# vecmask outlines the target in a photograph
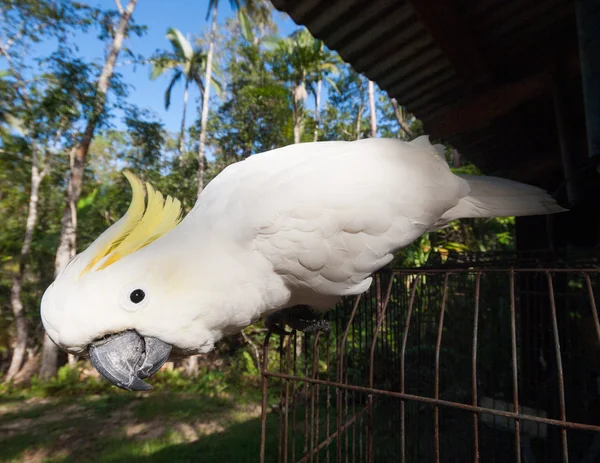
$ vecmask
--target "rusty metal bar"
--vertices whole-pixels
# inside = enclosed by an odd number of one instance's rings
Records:
[[[266,429],[266,414],[267,408],[268,386],[268,376],[265,374],[268,369],[268,347],[271,334],[270,332],[266,335],[263,347],[262,376],[262,392],[261,429],[260,452],[260,463],[265,463]]]
[[[443,330],[444,319],[446,300],[447,298],[449,273],[447,272],[444,277],[444,283],[442,299],[438,324],[438,329],[435,356],[435,372],[434,395],[435,399],[439,399],[439,378],[440,354]],[[435,446],[435,459],[436,463],[440,462],[439,426],[439,409],[437,405],[434,408],[434,434],[435,438],[434,442]]]
[[[281,445],[282,439],[282,435],[284,428],[282,425],[282,421],[284,418],[284,412],[288,409],[284,409],[283,406],[284,399],[283,398],[283,392],[284,388],[282,387],[283,381],[280,381],[280,394],[279,405],[282,409],[279,415],[279,424],[278,428],[279,432],[279,439],[278,462],[281,463],[282,461],[282,449]],[[283,372],[284,350],[283,351],[285,339],[282,337],[280,337],[279,352],[280,367],[280,372]]]
[[[316,424],[315,421],[315,406],[316,394],[318,394],[319,386],[318,384],[312,384],[311,389],[311,448],[314,448],[315,440],[315,433],[317,442],[318,441],[319,423],[319,407],[316,408]],[[314,338],[312,355],[313,359],[312,368],[312,377],[315,378],[318,376],[319,343],[320,332],[317,332]],[[310,460],[312,462],[312,456]]]
[[[566,410],[564,384],[564,376],[562,362],[561,351],[557,320],[555,298],[551,272],[547,271],[545,273],[547,277],[551,310],[552,324],[558,374],[559,396],[560,415],[561,421],[566,422]],[[568,453],[567,428],[563,427],[561,429],[561,440],[563,456],[563,462],[568,463],[569,460]]]
[[[406,349],[414,303],[418,284],[420,280],[420,276],[416,276],[412,285],[411,296],[408,308],[402,342],[400,362],[400,371],[401,375],[400,380],[400,389],[401,393],[405,393],[405,367]],[[405,463],[406,440],[405,417],[405,402],[401,400],[401,463]]]
[[[295,462],[296,456],[296,400],[297,390],[296,383],[294,380],[292,391],[292,461]],[[297,351],[296,353],[297,346],[296,339],[297,333],[294,333],[294,353],[293,370],[293,374],[296,375],[297,373]],[[288,339],[289,342],[291,342],[292,338],[291,335]],[[289,344],[288,349],[289,351]],[[288,370],[289,372],[289,365]]]
[[[326,403],[326,415],[327,413],[326,422],[326,436],[330,436],[330,420],[331,400],[330,385],[331,381],[330,374],[330,338],[328,338],[327,346],[326,361],[327,372]],[[327,446],[326,453],[326,463],[330,463],[330,451],[329,446]]]
[[[393,280],[391,277],[387,287],[384,300],[381,299],[381,280],[380,275],[377,275],[376,282],[376,286],[377,290],[376,295],[376,300],[377,320],[370,351],[369,374],[369,387],[373,387],[374,373],[374,362],[375,350],[381,328],[385,319],[385,315],[391,294]],[[373,397],[371,394],[368,399],[369,405],[369,429],[367,443],[367,452],[369,456],[369,462],[371,462],[374,452],[373,440],[374,436],[373,405]]]
[[[353,459],[353,463],[355,462],[356,446],[357,420],[355,420],[352,425],[352,437]],[[359,333],[361,332],[360,327],[360,322],[362,317],[359,317],[358,322],[359,327],[357,327],[357,323],[352,323],[352,336],[355,340],[357,329]],[[352,395],[353,399],[352,404],[352,411],[355,416],[356,412],[356,392],[352,390]],[[359,429],[359,437],[360,439],[362,429]],[[362,445],[362,439],[361,442]]]
[[[591,280],[589,274],[583,273],[584,278],[586,282],[586,285],[588,290],[588,294],[590,302],[590,307],[592,312],[592,316],[594,321],[596,333],[598,340],[600,346],[600,321],[598,315],[596,303],[592,285]]]
[[[362,461],[363,445],[366,446],[366,444],[363,439],[364,429],[363,430],[364,424],[362,418],[359,422],[360,427],[359,432],[359,447],[360,461]],[[352,333],[353,337],[356,336],[356,332],[360,333],[359,334],[359,338],[363,337],[362,336],[362,329],[363,317],[358,317],[357,322],[353,323]],[[362,356],[362,351],[363,347],[362,342],[359,342],[359,356]],[[356,426],[356,420],[353,424],[353,426]],[[352,394],[357,394],[354,390]],[[365,321],[365,328],[366,326],[366,319]],[[355,406],[354,409],[355,412]]]
[[[349,397],[348,391],[344,391],[344,418],[345,422],[348,422],[348,418],[349,414],[348,409],[348,395]],[[346,463],[348,463],[348,432],[344,432],[343,434],[345,446],[345,457]],[[346,378],[345,382],[348,383],[348,369],[345,370],[346,374]],[[340,439],[342,439],[342,435],[340,435]]]
[[[368,416],[367,450],[367,463],[371,463],[374,450],[373,444],[374,432],[373,405],[372,407],[373,396],[369,395],[367,399],[369,405]],[[380,320],[381,292],[381,274],[376,274],[375,279],[376,316],[376,324],[379,325]],[[374,357],[374,348],[377,341],[377,333],[374,333],[372,342],[369,369],[369,387],[373,387],[372,381],[372,377]]]
[[[478,405],[477,369],[477,355],[478,341],[479,319],[480,288],[481,282],[481,272],[476,274],[475,291],[474,319],[473,328],[472,364],[472,392],[473,400],[472,402],[474,406]],[[473,417],[474,456],[474,463],[479,463],[479,415],[474,412]]]
[[[515,273],[511,269],[510,276],[510,309],[511,331],[511,354],[513,378],[513,394],[514,412],[519,415],[519,397],[518,374],[517,354],[516,333],[515,283]],[[521,463],[520,424],[518,418],[515,422],[515,445],[516,459],[517,463]]]
[[[352,425],[352,463],[355,463],[356,459],[356,420]],[[352,390],[352,411],[354,417],[356,414],[356,392]]]
[[[309,430],[308,429],[309,424],[308,389],[309,383],[304,383],[304,439],[303,454],[305,454],[308,450]],[[306,336],[303,336],[302,339],[304,345],[303,347],[305,355],[304,356],[304,376],[308,378],[308,344]],[[297,343],[294,344],[297,346]]]
[[[338,372],[338,382],[340,385],[343,381],[343,375],[344,369],[343,365],[344,361],[344,353],[350,327],[351,327],[360,302],[362,295],[357,295],[355,301],[351,314],[341,340],[339,349]],[[338,388],[336,392],[337,396],[337,435],[340,437],[337,441],[337,462],[341,462],[342,452],[342,445],[341,441],[342,431],[342,397],[340,388]]]
[[[315,455],[321,450],[326,447],[330,445],[333,440],[340,436],[337,430],[315,448],[312,449],[309,454],[304,456],[298,463],[305,463]],[[354,423],[358,419],[367,412],[369,406],[368,404],[355,415],[346,422],[341,428],[343,432]]]
[[[385,297],[383,301],[380,301],[381,297],[380,291],[378,291],[377,300],[378,298],[378,313],[377,322],[371,345],[370,356],[369,386],[373,388],[374,372],[374,359],[375,349],[380,331],[382,326],[385,319],[386,310],[388,306],[391,295],[393,280],[391,278],[386,289]]]
[[[390,270],[390,274],[397,275],[415,274],[424,275],[434,275],[449,272],[453,274],[460,273],[475,273],[479,272],[488,273],[505,273],[511,271],[518,273],[541,273],[545,272],[562,273],[587,272],[588,273],[600,273],[600,268],[594,267],[572,268],[529,268],[503,267],[489,268],[481,266],[474,266],[470,267],[434,268],[426,268],[416,267]]]
[[[290,385],[288,380],[285,385],[285,389],[284,420],[284,463],[287,463],[288,459],[288,445],[289,423],[289,387]],[[291,344],[291,337],[289,337],[286,349],[286,371],[290,372],[289,371],[290,367]],[[293,399],[292,397],[293,409],[292,415],[295,419],[295,393]],[[294,345],[294,366],[296,357],[295,352],[295,342]],[[293,384],[295,390],[295,381]]]
[[[367,394],[370,393],[428,404],[435,406],[443,406],[481,414],[485,413],[512,419],[517,419],[556,426],[562,429],[573,429],[578,430],[600,432],[600,426],[554,419],[541,417],[532,415],[518,414],[501,410],[493,409],[439,399],[379,389],[352,385],[316,379],[299,377],[272,372],[267,372],[266,376],[277,378],[284,378],[298,381],[311,382],[317,384],[329,385],[340,389],[353,390]]]

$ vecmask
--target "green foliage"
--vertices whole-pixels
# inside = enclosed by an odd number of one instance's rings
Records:
[[[56,376],[46,381],[34,377],[29,385],[21,386],[10,383],[0,383],[0,395],[4,397],[73,397],[108,393],[131,394],[117,389],[106,381],[94,375],[90,376],[89,371],[94,368],[87,362],[80,361],[73,366],[66,364],[59,368]],[[228,368],[224,371],[202,367],[197,376],[191,377],[185,375],[178,369],[163,369],[153,376],[150,381],[156,393],[165,392],[184,393],[217,398],[222,397],[230,389],[238,390],[243,383],[239,374],[241,370],[233,368]],[[258,374],[250,357],[246,366],[248,375]],[[243,353],[240,358],[244,358]]]
[[[210,370],[205,367],[199,373],[197,377],[191,378],[185,376],[178,370],[162,370],[151,379],[151,383],[157,391],[174,391],[192,393],[210,397],[218,397],[229,388],[228,381],[224,372],[217,370]]]
[[[217,118],[212,118],[209,125],[210,131],[210,138],[218,147],[221,161],[228,163],[244,159],[252,154],[272,149],[289,144],[293,137],[293,130],[290,112],[290,101],[286,88],[275,82],[266,82],[260,85],[248,85],[232,92],[231,98],[224,102],[219,109]]]
[[[186,88],[191,83],[195,83],[203,93],[205,84],[202,80],[206,63],[206,53],[199,47],[194,47],[177,28],[169,28],[166,33],[166,37],[172,45],[172,52],[162,51],[157,51],[151,59],[152,65],[150,77],[153,81],[164,73],[170,71],[172,76],[168,87],[165,93],[165,108],[169,109],[172,90],[175,84],[183,78],[185,81]],[[215,78],[213,84],[220,89],[218,82]]]
[[[165,130],[162,122],[156,121],[151,113],[146,110],[141,110],[135,107],[128,108],[124,122],[127,128],[127,134],[130,138],[131,142],[131,146],[124,158],[129,164],[131,168],[137,171],[144,171],[155,170],[159,165],[162,152],[162,148],[165,142]]]
[[[338,77],[334,80],[336,87],[339,91],[330,94],[328,103],[323,111],[321,140],[354,140],[367,137],[370,131],[369,121],[366,116],[367,94],[367,83],[363,76],[357,73],[351,67],[346,66],[341,71]]]
[[[115,388],[105,381],[92,376],[87,376],[83,373],[86,368],[83,362],[79,362],[73,366],[66,364],[59,368],[56,376],[47,381],[40,380],[36,377],[32,378],[31,383],[26,386],[18,386],[11,383],[0,383],[0,395],[7,397],[68,397],[102,393],[111,391]]]
[[[33,396],[49,397],[81,395],[91,394],[106,391],[109,385],[104,381],[91,377],[82,382],[82,373],[83,365],[79,364],[72,366],[67,364],[58,369],[57,375],[48,381],[41,381],[36,378],[32,379],[31,390]]]
[[[242,357],[244,362],[243,367],[243,371],[249,375],[254,377],[258,376],[259,372],[259,371],[257,367],[254,362],[254,361],[249,352],[245,350],[245,351],[242,352]]]

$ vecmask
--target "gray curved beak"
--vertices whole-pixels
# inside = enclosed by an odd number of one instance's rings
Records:
[[[96,343],[91,344],[89,348],[89,354],[91,362],[98,371],[107,381],[116,386],[131,391],[145,391],[153,389],[151,385],[142,380],[157,372],[168,359],[173,346],[153,337],[141,337],[136,331],[124,331],[124,332],[112,335]]]

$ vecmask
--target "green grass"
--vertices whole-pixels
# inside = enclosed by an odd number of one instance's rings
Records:
[[[5,397],[0,400],[0,462],[178,462],[199,461],[206,462],[254,462],[258,459],[261,427],[258,389],[248,388],[244,392],[210,397],[183,392],[154,392],[146,394],[130,394],[118,392],[73,397],[43,398]],[[276,460],[278,416],[269,413],[267,423],[268,431],[268,461]]]

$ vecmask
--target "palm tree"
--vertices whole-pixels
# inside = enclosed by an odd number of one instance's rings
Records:
[[[339,92],[335,82],[328,76],[332,74],[338,74],[339,70],[338,66],[341,62],[338,55],[326,50],[323,42],[319,40],[313,39],[315,50],[313,76],[312,80],[316,80],[316,88],[312,84],[310,87],[315,99],[315,119],[314,142],[318,141],[318,133],[320,126],[321,95],[322,85],[324,80],[328,83],[331,88],[337,92]]]
[[[165,92],[165,108],[169,109],[171,101],[171,94],[175,84],[184,78],[183,112],[178,146],[181,155],[184,149],[185,133],[185,123],[190,83],[195,83],[198,87],[202,95],[205,93],[205,87],[201,77],[207,62],[207,56],[200,47],[193,47],[180,31],[174,28],[168,28],[166,37],[171,43],[173,49],[172,52],[165,52],[156,57],[152,61],[152,68],[150,78],[154,80],[168,71],[171,71],[171,80]]]
[[[329,82],[332,87],[337,90],[333,81],[329,79],[328,74],[338,72],[337,63],[335,59],[324,47],[323,43],[315,39],[307,29],[303,28],[292,33],[289,37],[270,42],[279,58],[274,64],[274,71],[283,81],[291,83],[294,130],[294,143],[300,143],[304,126],[306,103],[308,97],[307,86],[315,97],[317,120],[318,126],[320,107],[320,95],[323,79]],[[318,139],[318,132],[314,135]]]
[[[249,26],[250,18],[266,23],[270,21],[270,6],[268,0],[229,0],[230,4],[233,9],[238,11],[238,17],[243,34],[247,40],[250,40],[251,28]],[[208,87],[203,95],[202,110],[201,115],[199,139],[199,151],[198,196],[202,192],[204,185],[205,150],[206,130],[208,119],[210,94],[210,90]],[[216,30],[219,0],[209,0],[206,20],[210,17],[212,21],[208,52],[206,59],[205,82],[212,81],[214,48],[216,40]]]
[[[368,91],[369,99],[370,115],[371,131],[370,136],[374,139],[377,135],[377,120],[375,99],[375,95],[374,82],[368,79]]]
[[[412,139],[414,135],[407,120],[406,112],[404,108],[399,106],[398,101],[394,98],[390,98],[390,102],[394,110],[395,115],[397,120],[403,132],[401,132],[401,137],[404,139],[409,138],[407,139]]]

